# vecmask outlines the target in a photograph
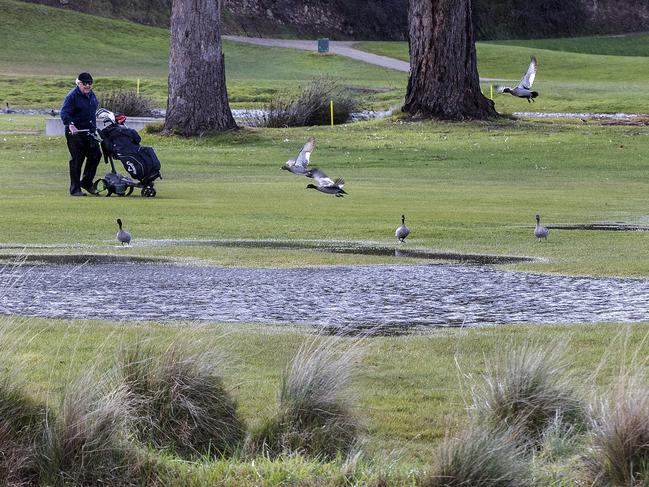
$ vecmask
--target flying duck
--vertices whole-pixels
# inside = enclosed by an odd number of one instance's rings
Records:
[[[343,197],[343,195],[348,194],[343,189],[344,185],[344,181],[341,177],[334,181],[329,178],[325,173],[318,169],[313,169],[310,176],[317,180],[318,186],[311,184],[306,185],[306,189],[315,189],[321,192],[333,195],[337,197]]]
[[[116,239],[123,245],[125,244],[130,245],[131,238],[131,234],[127,231],[122,228],[122,222],[119,218],[116,220],[119,227],[119,231],[117,232]]]
[[[401,219],[402,224],[396,229],[395,234],[396,238],[401,242],[403,243],[410,232],[409,228],[405,225],[405,216],[403,215],[402,214]]]
[[[315,138],[311,135],[308,139],[298,154],[295,160],[291,159],[286,162],[281,168],[281,169],[289,171],[297,175],[303,175],[308,177],[312,177],[312,170],[307,169],[312,151],[315,147]]]
[[[535,237],[539,240],[542,238],[546,240],[548,236],[549,232],[548,228],[541,225],[540,224],[540,215],[538,214],[534,217],[536,217],[536,226],[534,232]]]
[[[529,103],[533,102],[533,99],[538,96],[538,92],[530,90],[535,79],[537,68],[537,62],[536,57],[532,56],[526,73],[516,86],[513,88],[495,86],[498,93],[510,93],[511,95],[527,99]]]

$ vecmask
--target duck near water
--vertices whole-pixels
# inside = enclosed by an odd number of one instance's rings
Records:
[[[403,243],[410,232],[409,228],[405,225],[405,216],[403,215],[402,214],[401,219],[402,224],[396,229],[395,234],[396,238],[402,243]]]
[[[325,173],[318,169],[313,169],[310,176],[317,180],[318,185],[310,184],[306,185],[306,189],[314,189],[327,194],[331,194],[337,197],[342,197],[347,194],[344,190],[344,179],[339,178],[334,181],[325,174]]]
[[[547,241],[547,238],[549,233],[549,229],[546,227],[541,225],[540,222],[540,215],[538,214],[535,216],[536,220],[536,224],[534,232],[535,237],[539,240],[543,239]]]
[[[117,241],[119,241],[122,245],[127,244],[125,245],[130,245],[131,238],[131,234],[126,230],[122,228],[122,220],[118,218],[117,220],[116,220],[119,227],[119,229],[116,236]]]
[[[310,136],[294,160],[292,159],[288,160],[280,169],[285,170],[297,175],[303,175],[307,177],[312,177],[312,171],[308,169],[311,154],[315,147],[315,137]]]
[[[537,68],[537,61],[536,57],[532,56],[526,72],[524,76],[514,88],[496,86],[496,91],[500,93],[508,93],[514,96],[527,99],[529,104],[538,96],[538,92],[530,90],[535,79]]]

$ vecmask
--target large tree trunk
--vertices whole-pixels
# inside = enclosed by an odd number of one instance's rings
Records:
[[[197,135],[210,131],[223,131],[237,127],[229,106],[225,80],[225,65],[221,47],[220,24],[220,0],[173,0],[171,23],[171,41],[169,61],[168,98],[164,131],[168,133],[179,133],[186,136]]]
[[[410,71],[405,102],[403,110],[416,117],[433,117],[452,120],[481,119],[497,117],[493,102],[483,96],[480,89],[471,13],[471,0],[410,0],[408,20],[409,29]]]

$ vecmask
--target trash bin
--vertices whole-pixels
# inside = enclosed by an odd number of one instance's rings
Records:
[[[322,38],[318,39],[318,52],[321,53],[325,53],[329,52],[329,39],[327,38]]]

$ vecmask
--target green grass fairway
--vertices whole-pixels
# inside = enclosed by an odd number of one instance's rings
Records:
[[[412,231],[407,246],[445,251],[543,257],[547,262],[517,265],[520,269],[576,274],[646,276],[649,272],[649,232],[552,231],[547,242],[539,243],[533,237],[534,214],[540,213],[545,224],[616,222],[648,225],[647,195],[649,188],[646,173],[649,133],[646,127],[585,125],[575,123],[502,121],[482,124],[407,122],[397,119],[315,128],[241,130],[233,133],[188,140],[145,135],[143,143],[154,146],[161,160],[164,179],[157,184],[159,195],[155,198],[70,198],[67,194],[67,152],[63,137],[51,138],[26,134],[26,119],[41,129],[45,117],[9,116],[0,116],[0,150],[3,155],[3,190],[0,196],[0,217],[8,230],[3,241],[15,244],[91,245],[88,251],[114,251],[115,218],[121,217],[134,236],[135,247],[119,252],[204,258],[222,265],[296,265],[352,262],[356,258],[310,251],[307,257],[295,259],[295,252],[193,247],[160,247],[136,242],[154,239],[301,239],[367,241],[393,245],[395,230],[404,212]],[[338,199],[305,188],[307,180],[278,169],[295,154],[310,134],[318,138],[311,164],[321,167],[332,177],[345,177],[348,197]],[[387,261],[368,256],[363,261]],[[18,134],[10,133],[16,119]]]

